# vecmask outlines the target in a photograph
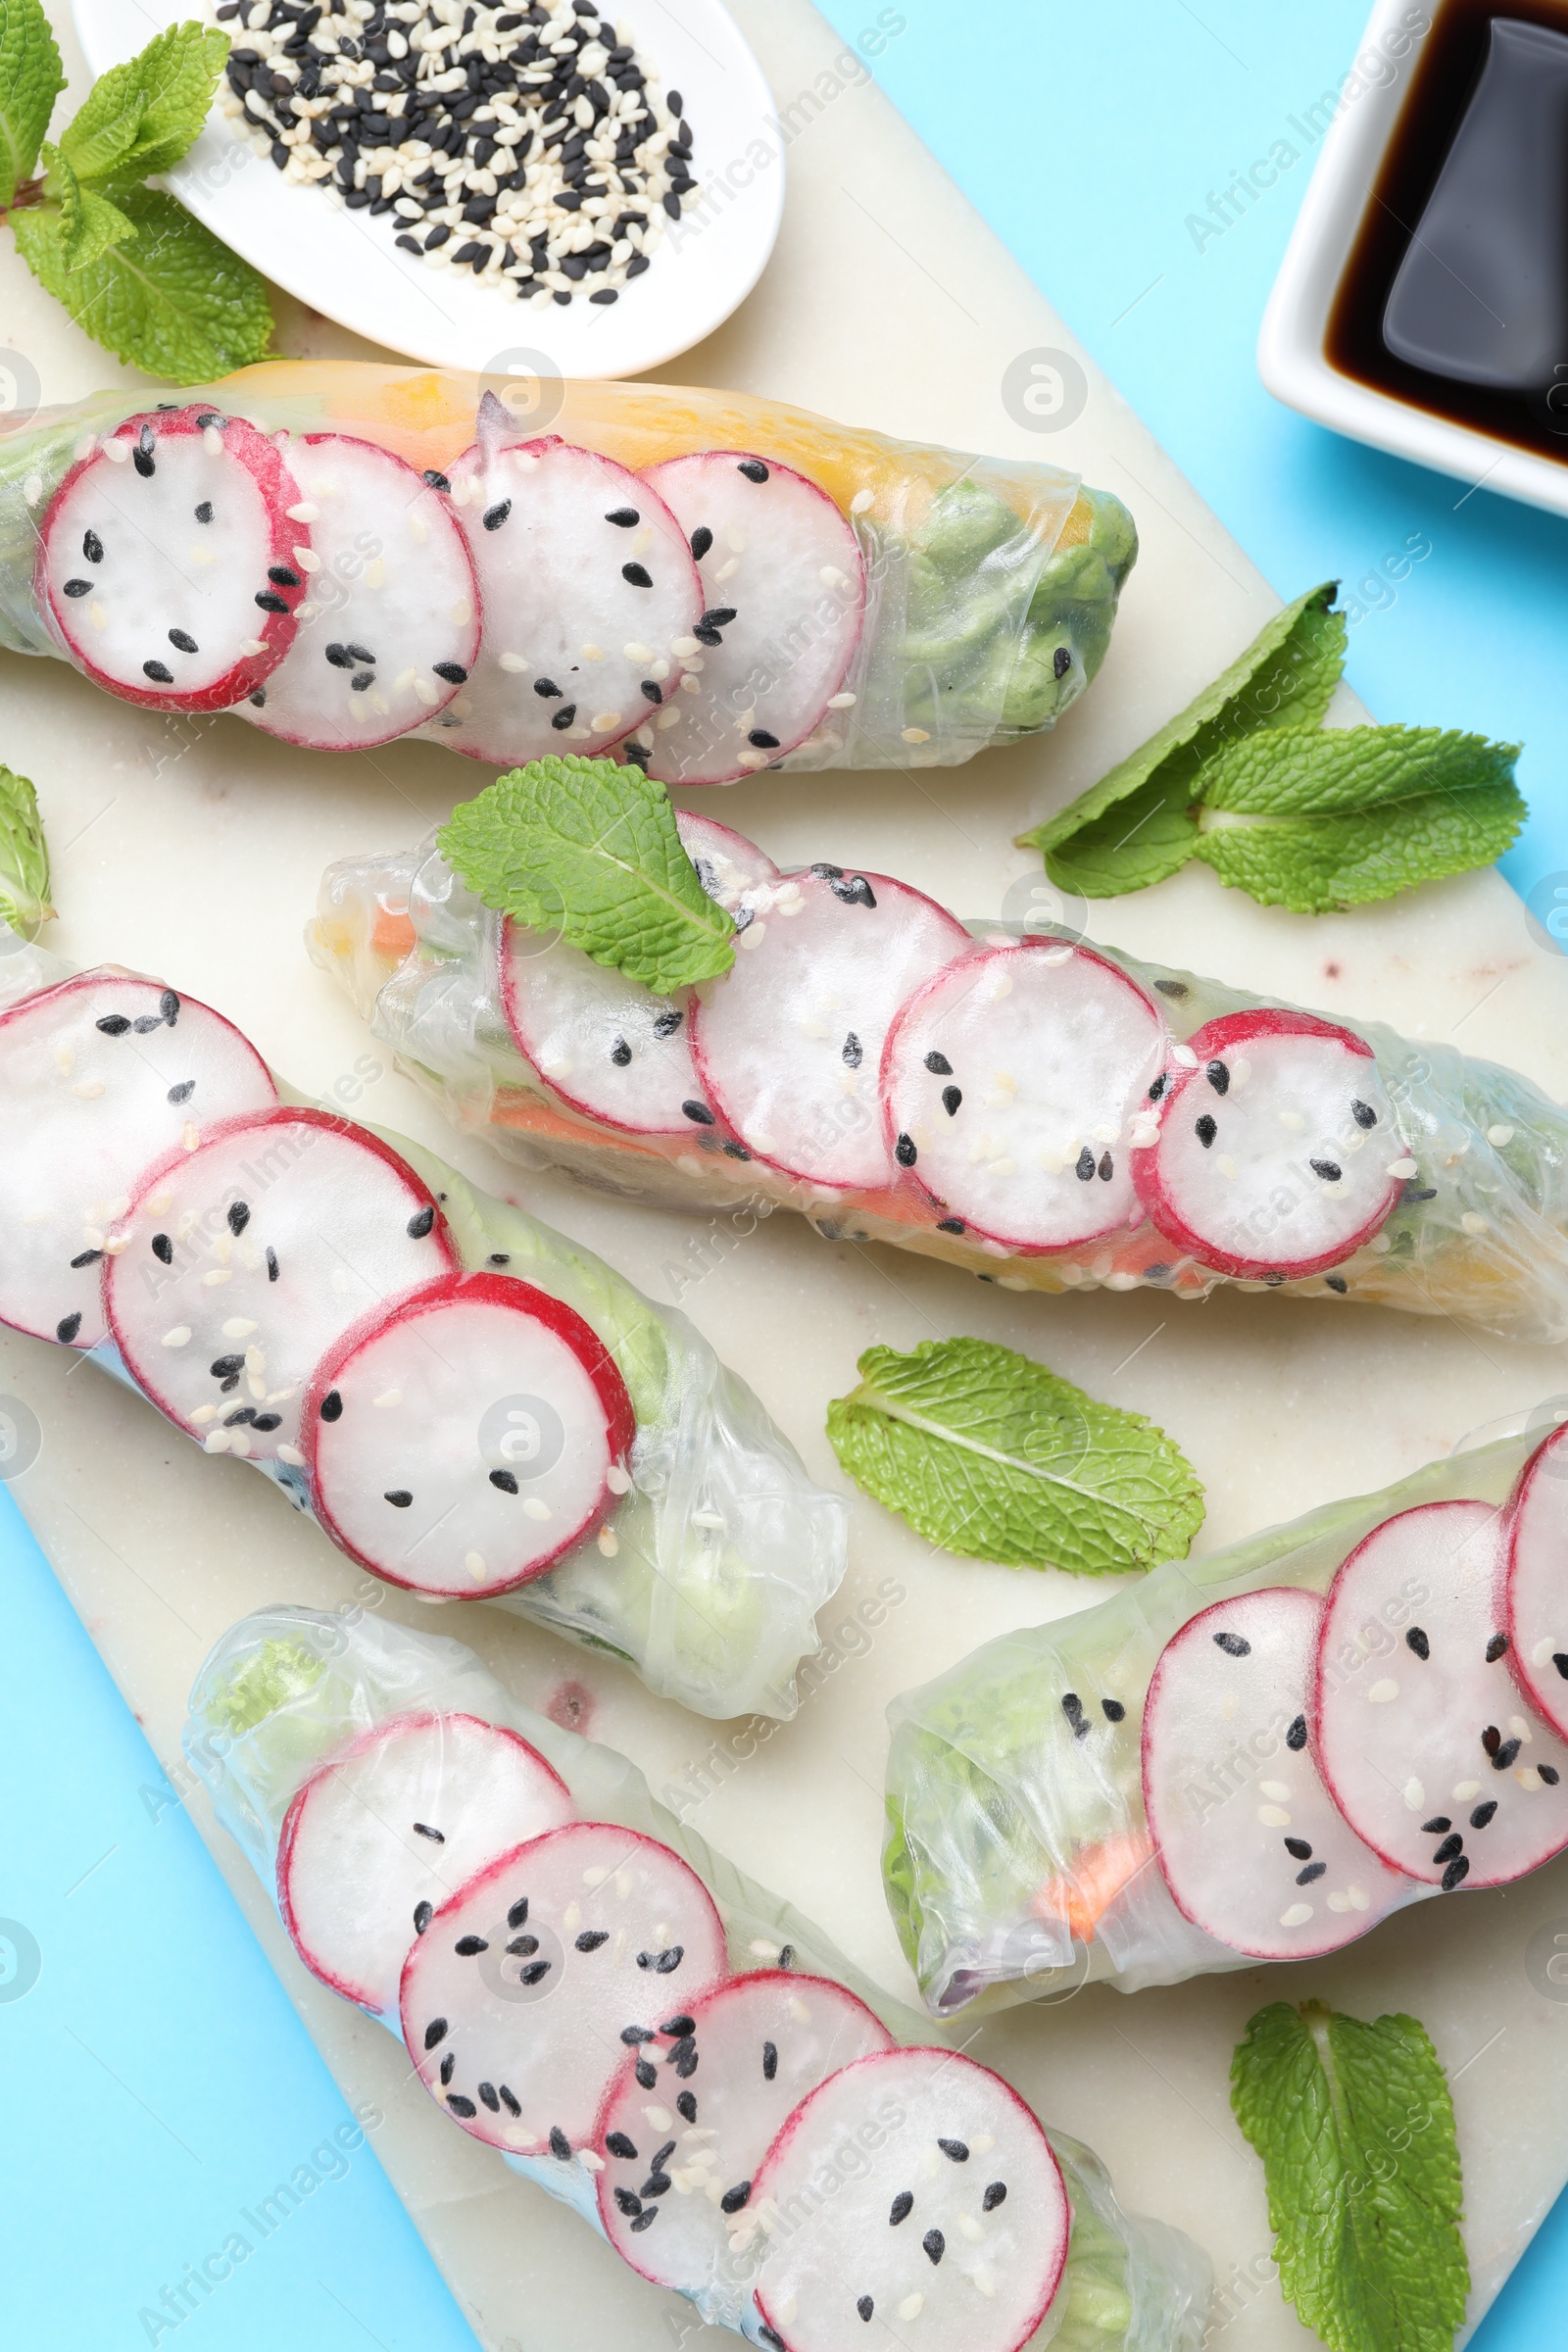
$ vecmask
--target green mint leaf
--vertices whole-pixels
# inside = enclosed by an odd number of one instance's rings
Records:
[[[155,38],[138,56],[101,75],[60,141],[63,152],[80,180],[139,179],[168,170],[184,156],[203,126],[229,46],[226,34],[192,22],[172,26]]]
[[[1320,724],[1344,664],[1345,617],[1330,611],[1338,583],[1321,585],[1277,613],[1248,649],[1181,712],[1064,809],[1018,840],[1043,852],[1053,878],[1062,887],[1068,866],[1080,861],[1102,886],[1083,895],[1103,896],[1142,886],[1176,869],[1173,861],[1148,872],[1134,844],[1147,835],[1147,825],[1131,833],[1126,870],[1134,879],[1112,881],[1119,838],[1128,826],[1105,828],[1100,821],[1135,796],[1155,796],[1172,823],[1197,796],[1196,783],[1207,760],[1226,744],[1263,729],[1309,728]],[[1093,845],[1079,861],[1077,835],[1094,826]]]
[[[487,906],[540,931],[559,930],[571,945],[659,994],[720,975],[734,963],[733,922],[707,895],[680,841],[665,789],[633,765],[570,756],[545,758],[501,777],[474,801],[460,807],[438,838],[439,851],[466,886]]]
[[[1261,903],[1318,913],[1387,899],[1398,891],[1493,863],[1514,841],[1528,812],[1512,777],[1518,747],[1461,733],[1390,726],[1262,734],[1225,749],[1203,772],[1195,851],[1228,886],[1243,888]]]
[[[97,341],[126,363],[172,382],[204,383],[262,359],[270,339],[272,322],[266,285],[258,274],[165,193],[137,188],[117,188],[115,204],[134,231],[134,240],[113,246],[74,270],[66,258],[60,215],[28,210],[11,216],[18,248],[40,282]]]
[[[1046,871],[1056,887],[1089,898],[1108,897],[1152,886],[1179,870],[1198,850],[1199,827],[1190,810],[1190,781],[1158,776],[1084,824],[1062,846],[1045,853]]]
[[[62,152],[50,145],[44,151],[48,167],[47,193],[60,204],[61,250],[67,268],[74,271],[94,262],[112,246],[135,236],[135,227],[118,206],[93,190],[83,188]]]
[[[0,0],[0,209],[11,206],[20,185],[32,176],[56,99],[66,83],[58,48],[39,0]]]
[[[1453,2114],[1446,2080],[1425,2030],[1411,2017],[1392,2013],[1368,2024],[1308,2002],[1299,2009],[1281,2001],[1253,2016],[1232,2063],[1232,2105],[1242,2129],[1263,2162],[1282,2292],[1332,2352],[1451,2352],[1452,2336],[1464,2321],[1470,2275],[1459,2230],[1463,2194]]]
[[[858,1358],[859,1388],[828,1407],[827,1433],[846,1471],[876,1499],[905,1517],[924,1537],[958,1554],[1016,1567],[1056,1567],[1078,1574],[1123,1573],[1185,1554],[1203,1517],[1202,1487],[1178,1447],[1141,1415],[1098,1402],[1046,1367],[999,1344],[964,1337],[922,1343],[910,1354],[875,1346]]]
[[[49,904],[50,872],[49,858],[34,787],[28,779],[0,764],[0,918],[17,935],[31,940],[54,912]]]

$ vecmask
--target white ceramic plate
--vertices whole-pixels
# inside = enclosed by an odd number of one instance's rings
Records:
[[[1325,337],[1334,297],[1418,62],[1431,12],[1401,0],[1376,0],[1261,323],[1257,362],[1264,386],[1278,399],[1335,430],[1486,489],[1561,514],[1568,514],[1568,466],[1372,389],[1335,369],[1325,355]]]
[[[664,90],[678,89],[695,131],[694,171],[701,190],[679,223],[666,221],[650,270],[622,291],[616,305],[539,308],[476,284],[469,273],[432,269],[395,246],[393,220],[332,206],[320,188],[292,185],[216,110],[193,149],[166,183],[195,217],[268,277],[321,314],[376,344],[428,363],[492,374],[543,359],[563,375],[593,378],[634,374],[670,359],[714,331],[753,288],[775,243],[785,191],[782,141],[770,125],[772,98],[761,69],[719,0],[614,0]],[[76,33],[95,75],[135,54],[155,32],[195,13],[183,0],[73,0]]]

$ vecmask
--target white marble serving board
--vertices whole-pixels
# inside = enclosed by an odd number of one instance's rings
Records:
[[[820,109],[792,138],[784,233],[762,284],[720,335],[665,373],[774,394],[829,415],[969,448],[1066,462],[1133,507],[1144,542],[1104,674],[1053,737],[952,771],[761,780],[710,801],[785,861],[825,857],[902,873],[969,915],[992,914],[1029,860],[1010,839],[1135,746],[1248,640],[1278,600],[1092,365],[1083,416],[1054,436],[1022,429],[1003,405],[1003,373],[1019,353],[1074,349],[1063,327],[805,0],[733,0],[784,107],[811,90]],[[1159,1294],[1024,1299],[897,1252],[829,1246],[783,1214],[749,1234],[610,1202],[462,1145],[377,1048],[357,1108],[428,1143],[609,1256],[655,1297],[678,1301],[765,1400],[817,1476],[842,1486],[822,1419],[865,1345],[969,1331],[1024,1348],[1102,1396],[1150,1413],[1186,1446],[1209,1493],[1204,1552],[1332,1496],[1385,1485],[1485,1423],[1568,1388],[1568,1351],[1507,1345],[1449,1323],[1253,1296],[1219,1297],[1190,1314]],[[976,2043],[1054,2120],[1103,2153],[1125,2202],[1187,2228],[1214,2258],[1228,2348],[1271,2352],[1309,2341],[1274,2286],[1260,2172],[1228,2112],[1230,2050],[1263,2000],[1320,1994],[1366,2017],[1398,2006],[1426,2022],[1455,2086],[1478,2318],[1565,2179],[1568,2012],[1530,1958],[1533,1936],[1568,1921],[1568,1863],[1507,1890],[1415,1909],[1327,1964],[1245,1973],[1129,1998],[1100,1988],[992,2021]],[[333,759],[275,745],[225,719],[196,729],[118,706],[60,664],[0,657],[4,759],[37,780],[55,851],[59,952],[156,971],[222,1006],[296,1084],[329,1096],[368,1052],[365,1030],[299,943],[326,860],[414,839],[485,776],[431,746]],[[531,1702],[575,1682],[592,1694],[594,1732],[628,1751],[710,1838],[797,1902],[889,1988],[910,1991],[878,1885],[885,1702],[997,1631],[1082,1607],[1098,1594],[1058,1574],[1012,1573],[942,1555],[858,1496],[849,1583],[822,1618],[826,1668],[796,1723],[759,1745],[650,1697],[628,1677],[482,1606],[438,1613]],[[275,1597],[340,1605],[356,1573],[259,1478],[184,1446],[141,1403],[57,1348],[0,1334],[0,1390],[29,1401],[46,1431],[42,1456],[15,1490],[162,1761],[173,1768],[185,1689],[209,1644],[237,1614]],[[1340,919],[1263,912],[1196,868],[1152,892],[1094,908],[1091,935],[1328,1009],[1375,1015],[1514,1063],[1568,1096],[1568,964],[1532,943],[1519,902],[1492,872]],[[375,2146],[489,2352],[610,2352],[662,2341],[675,2309],[438,2118],[386,2037],[306,1977],[238,1857],[215,1837],[218,1858],[346,2091],[386,2109]],[[0,315],[53,401],[83,395],[118,372],[34,286],[8,247],[0,255]],[[282,348],[304,356],[364,350],[324,321],[282,303]],[[433,1612],[389,1594],[386,1609],[429,1626]]]

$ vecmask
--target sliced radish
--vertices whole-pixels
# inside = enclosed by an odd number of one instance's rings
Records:
[[[819,864],[768,886],[741,939],[734,968],[702,990],[693,1022],[696,1062],[714,1105],[754,1153],[791,1174],[825,1187],[865,1190],[893,1182],[895,1157],[882,1130],[877,1085],[884,1041],[900,1005],[933,973],[970,950],[969,934],[933,900],[887,877]]]
[[[466,1714],[418,1712],[394,1717],[367,1732],[314,1772],[295,1794],[284,1820],[277,1856],[278,1900],[284,1924],[303,1962],[329,1987],[376,2014],[395,2013],[404,1960],[434,1913],[479,1870],[517,1843],[569,1822],[575,1810],[567,1788],[537,1751],[514,1733]]]
[[[25,1000],[0,1018],[0,1094],[7,1105],[11,1144],[0,1161],[0,1218],[10,1239],[0,1269],[0,1319],[23,1331],[89,1349],[105,1338],[101,1261],[126,1248],[131,1196],[148,1166],[214,1120],[270,1106],[277,1098],[264,1063],[240,1033],[209,1007],[155,981],[94,971]]]
[[[754,2175],[791,2111],[833,2072],[858,2058],[894,2047],[892,2037],[869,2008],[834,1982],[781,1971],[764,1971],[735,1979],[689,2004],[683,2035],[650,2035],[623,2064],[599,2119],[594,2141],[606,2160],[599,2181],[599,2215],[612,2246],[645,2278],[671,2288],[697,2293],[726,2277],[731,2235],[751,2235],[745,2213]],[[650,2125],[650,2103],[672,2115],[667,2129]]]
[[[290,646],[306,578],[295,550],[311,551],[311,528],[286,513],[300,495],[279,445],[245,420],[201,404],[129,417],[67,472],[45,513],[35,569],[36,600],[74,662],[101,688],[147,709],[192,711],[221,710],[259,688]]]
[[[1507,1540],[1504,1623],[1509,1639],[1508,1658],[1512,1671],[1528,1698],[1556,1733],[1568,1739],[1568,1432],[1557,1430],[1530,1458],[1515,1489]]]
[[[869,2056],[840,2071],[809,2096],[783,2129],[755,2179],[749,2210],[768,2236],[756,2300],[767,2342],[788,2352],[858,2352],[865,2346],[926,2344],[950,2352],[1021,2352],[1050,2310],[1066,2259],[1072,2217],[1059,2167],[1036,2117],[1001,2078],[954,2050],[915,2048]]]
[[[716,1121],[693,1059],[690,1038],[690,991],[659,997],[568,943],[507,920],[503,928],[500,966],[502,1007],[517,1050],[559,1096],[588,1115],[626,1132],[641,1135],[691,1134],[695,1128],[712,1129]]]
[[[886,1044],[882,1082],[890,1144],[943,1215],[945,1230],[968,1229],[1022,1252],[1078,1248],[1138,1219],[1130,1152],[1165,1049],[1164,1023],[1151,997],[1117,966],[1087,949],[1044,939],[982,950],[928,981],[903,1007]]]
[[[843,685],[860,638],[865,605],[864,565],[854,529],[825,490],[791,468],[738,450],[671,458],[647,469],[644,476],[676,515],[697,560],[706,606],[686,658],[702,668],[699,694],[674,698],[653,722],[648,772],[668,784],[727,783],[774,763],[811,735]]]
[[[724,1933],[708,1890],[681,1858],[651,1838],[606,1823],[564,1827],[521,1845],[482,1871],[434,1916],[408,1955],[401,1984],[401,2028],[416,2072],[433,2097],[475,2137],[510,2152],[566,2157],[592,2144],[597,2114],[629,2045],[672,2020],[726,1971]]]
[[[710,817],[683,809],[674,811],[678,834],[708,895],[733,915],[742,910],[752,893],[778,880],[779,868],[759,847],[737,831]]]
[[[318,1110],[280,1108],[223,1122],[150,1168],[136,1189],[129,1215],[133,1236],[126,1250],[110,1260],[104,1295],[110,1329],[133,1379],[175,1423],[216,1450],[297,1467],[303,1391],[326,1350],[363,1316],[454,1264],[454,1254],[432,1195],[408,1165],[370,1134]]]
[[[473,666],[480,639],[477,590],[466,542],[447,497],[392,453],[351,436],[315,433],[290,445],[289,465],[300,494],[290,518],[308,529],[293,561],[308,576],[308,597],[293,645],[267,681],[236,706],[238,714],[284,740],[325,750],[370,748],[406,733],[453,702]]]
[[[1446,1890],[1505,1884],[1524,1875],[1568,1845],[1568,1750],[1522,1699],[1507,1662],[1508,1639],[1499,1572],[1503,1534],[1498,1513],[1483,1502],[1453,1501],[1410,1508],[1380,1524],[1344,1562],[1330,1588],[1320,1635],[1311,1714],[1319,1767],[1344,1815],[1392,1867]]]
[[[594,757],[632,732],[673,694],[681,671],[672,644],[686,639],[702,612],[702,587],[679,525],[646,483],[608,458],[549,436],[499,448],[481,439],[451,469],[451,486],[478,577],[485,629],[477,662],[458,704],[436,721],[442,742],[473,758],[511,765],[561,752]]]
[[[1322,1782],[1308,1750],[1306,1706],[1324,1605],[1317,1593],[1293,1588],[1267,1588],[1215,1603],[1192,1618],[1165,1646],[1151,1683],[1143,1726],[1143,1799],[1160,1869],[1179,1910],[1196,1925],[1236,1951],[1266,1960],[1319,1956],[1354,1939],[1413,1893],[1409,1880],[1390,1870],[1348,1825]]]
[[[1153,1142],[1134,1151],[1134,1177],[1153,1224],[1166,1239],[1217,1272],[1241,1278],[1278,1273],[1300,1279],[1336,1265],[1370,1239],[1389,1216],[1411,1170],[1370,1046],[1352,1032],[1306,1014],[1267,1009],[1224,1016],[1197,1032],[1156,1086],[1159,1124]]]
[[[622,1464],[636,1430],[626,1385],[601,1341],[575,1311],[519,1279],[492,1273],[452,1273],[373,1314],[329,1348],[315,1370],[302,1420],[313,1505],[334,1542],[375,1573],[404,1588],[450,1597],[476,1597],[509,1591],[542,1574],[611,1511],[630,1482]]]

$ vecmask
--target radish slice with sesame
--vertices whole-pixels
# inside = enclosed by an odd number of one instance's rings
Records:
[[[337,434],[313,434],[291,445],[288,462],[300,495],[288,514],[303,537],[291,560],[308,574],[308,593],[293,643],[275,671],[236,707],[237,713],[281,739],[322,750],[371,748],[406,733],[452,703],[472,669],[479,643],[478,593],[466,543],[449,500],[399,458],[364,440]]]
[[[517,764],[552,754],[599,755],[631,733],[672,692],[681,670],[670,645],[687,638],[702,612],[702,587],[680,526],[648,483],[608,458],[551,436],[502,447],[481,439],[451,467],[451,489],[478,577],[485,630],[477,661],[459,703],[432,723],[440,741],[477,760]]]
[[[1190,1620],[1164,1647],[1150,1685],[1143,1726],[1143,1798],[1160,1871],[1178,1907],[1190,1921],[1237,1952],[1271,1960],[1320,1956],[1352,1941],[1413,1893],[1408,1878],[1390,1870],[1348,1826],[1319,1776],[1308,1748],[1306,1707],[1324,1606],[1319,1594],[1293,1588],[1265,1588],[1208,1607]]]
[[[631,1483],[623,1464],[636,1429],[624,1381],[601,1341],[575,1311],[525,1282],[500,1273],[454,1273],[371,1315],[324,1355],[312,1382],[302,1423],[313,1506],[335,1543],[388,1582],[443,1597],[488,1597],[541,1576],[608,1514]]]
[[[1165,1026],[1151,997],[1120,968],[1084,947],[1045,939],[986,949],[930,980],[902,1009],[887,1042],[882,1082],[891,1145],[939,1211],[942,1230],[966,1230],[1024,1253],[1078,1248],[1140,1219],[1129,1152],[1164,1052]]]
[[[280,447],[246,420],[201,405],[129,417],[65,475],[44,515],[33,582],[38,604],[71,659],[96,685],[144,708],[194,712],[224,710],[260,687],[289,648],[306,580],[294,551],[311,547],[310,528],[287,515],[300,495]]]
[[[674,815],[678,835],[708,896],[735,916],[743,911],[752,893],[778,880],[779,868],[753,841],[710,816],[676,808]]]
[[[599,2180],[599,2212],[608,2239],[632,2267],[653,2282],[696,2295],[710,2290],[729,2276],[733,2237],[753,2233],[746,2209],[754,2176],[781,2127],[801,2100],[838,2069],[861,2057],[893,2048],[892,2036],[865,2004],[834,1982],[785,1971],[762,1971],[737,1978],[687,2005],[682,2035],[651,2034],[627,2058],[600,2115],[594,2140],[606,2163]],[[651,2096],[673,2114],[667,2130],[653,2129],[647,2116]]]
[[[416,2074],[438,2103],[474,2137],[512,2153],[568,2158],[591,2143],[604,2097],[632,2041],[672,2022],[726,1971],[725,1935],[708,1888],[684,1861],[653,1838],[610,1824],[584,1822],[544,1835],[490,1864],[435,1914],[407,1955],[400,1994],[402,2032]]]
[[[1348,1556],[1330,1587],[1319,1642],[1310,1716],[1321,1772],[1347,1820],[1392,1867],[1445,1890],[1508,1884],[1568,1846],[1568,1749],[1522,1699],[1507,1661],[1499,1514],[1483,1502],[1453,1501],[1414,1507],[1384,1521]]]
[[[369,1133],[318,1110],[280,1108],[220,1124],[146,1172],[130,1204],[130,1245],[109,1262],[104,1291],[109,1326],[130,1375],[168,1416],[214,1451],[228,1451],[296,1471],[304,1462],[298,1444],[303,1391],[326,1350],[359,1319],[452,1265],[455,1257],[432,1195],[407,1164]]]
[[[1020,2352],[1050,2311],[1066,2261],[1072,2214],[1056,2156],[1034,2114],[1002,2079],[956,2051],[914,2047],[867,2057],[841,2070],[808,2097],[780,2132],[754,2181],[750,2206],[766,2244],[755,2297],[766,2342],[778,2352],[859,2352],[867,2343],[962,2347],[962,2352]]]
[[[500,998],[505,1017],[518,1051],[560,1098],[589,1116],[633,1135],[679,1135],[717,1124],[693,1057],[690,1036],[690,990],[668,997],[655,995],[613,968],[603,965],[564,939],[536,932],[509,919],[504,923],[500,956]]]
[[[105,1338],[101,1261],[127,1247],[131,1197],[147,1167],[212,1121],[275,1104],[275,1089],[261,1057],[236,1029],[209,1007],[155,981],[96,971],[67,981],[0,1015],[0,1087],[15,1147],[0,1158],[0,1218],[10,1239],[0,1265],[0,1320],[36,1336],[90,1348]]]
[[[313,1772],[288,1806],[280,1834],[275,1876],[282,1921],[302,1960],[323,1984],[376,2015],[395,2015],[402,1970],[409,1948],[441,1904],[519,1838],[543,1834],[571,1820],[576,1809],[563,1780],[532,1746],[513,1732],[463,1713],[416,1712],[386,1719]]]
[[[1510,1508],[1505,1575],[1506,1627],[1510,1667],[1528,1699],[1556,1733],[1568,1739],[1568,1597],[1562,1566],[1568,1554],[1568,1437],[1559,1429],[1539,1448],[1521,1473]]]
[[[828,494],[801,472],[743,451],[721,451],[671,458],[647,469],[643,478],[664,499],[686,532],[701,574],[706,606],[683,655],[701,665],[699,692],[674,696],[653,721],[647,772],[669,784],[688,785],[727,783],[779,761],[812,734],[843,686],[860,638],[865,609],[864,565],[855,530]]]
[[[1158,1131],[1134,1152],[1134,1176],[1152,1221],[1165,1238],[1208,1267],[1230,1276],[1303,1278],[1335,1266],[1369,1240],[1387,1219],[1416,1164],[1407,1158],[1372,1050],[1356,1033],[1307,1014],[1266,1009],[1223,1016],[1197,1032],[1157,1088]]]
[[[794,1177],[834,1190],[886,1187],[896,1175],[893,1152],[883,1133],[876,1084],[887,1031],[902,1003],[930,976],[971,949],[969,933],[930,898],[888,877],[820,864],[769,886],[741,936],[733,969],[701,990],[693,1023],[696,1063],[715,1107],[751,1152]]]

